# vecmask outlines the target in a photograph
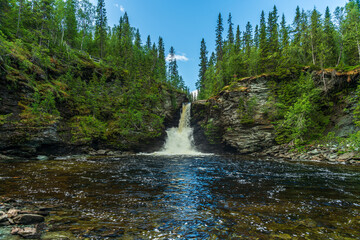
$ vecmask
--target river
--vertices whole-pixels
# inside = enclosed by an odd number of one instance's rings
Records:
[[[360,231],[360,168],[335,165],[324,165],[254,159],[237,156],[141,156],[134,155],[115,158],[94,158],[81,156],[42,161],[30,160],[0,162],[0,195],[37,205],[48,205],[57,206],[47,221],[50,225],[49,231],[71,231],[77,238],[102,239],[237,239],[241,238],[256,239],[276,238],[281,239],[358,239]]]

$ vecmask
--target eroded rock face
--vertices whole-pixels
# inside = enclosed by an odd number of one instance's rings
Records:
[[[274,141],[273,127],[267,117],[268,101],[270,90],[267,85],[267,80],[265,76],[258,78],[249,78],[244,81],[237,82],[226,88],[217,97],[204,101],[196,101],[192,106],[192,110],[193,124],[195,128],[194,140],[199,149],[204,151],[232,151],[242,153],[250,153],[260,151],[273,145]]]
[[[32,89],[24,85],[20,85],[15,89],[9,88],[7,84],[0,79],[0,159],[7,159],[11,160],[11,156],[28,157],[35,157],[39,155],[59,155],[75,153],[87,153],[90,147],[97,149],[114,147],[105,140],[95,139],[91,142],[81,143],[77,143],[73,141],[72,128],[70,120],[74,113],[70,105],[62,104],[57,106],[60,113],[61,117],[51,122],[45,121],[40,123],[32,122],[22,122],[21,115],[24,110],[22,103],[26,95],[31,98],[33,93]],[[153,109],[153,113],[164,118],[164,126],[160,136],[134,142],[122,136],[118,136],[117,142],[123,142],[124,149],[121,149],[116,146],[116,150],[139,151],[151,151],[158,150],[163,144],[166,133],[166,128],[174,125],[178,120],[178,114],[183,102],[187,101],[186,94],[169,89],[164,89],[162,92],[163,96],[157,108]],[[144,125],[149,124],[144,121]],[[142,134],[135,132],[134,134]]]
[[[227,151],[231,150],[238,153],[248,153],[259,152],[276,144],[274,140],[275,136],[274,127],[269,119],[272,113],[276,112],[276,108],[273,104],[277,102],[276,87],[272,87],[271,82],[275,83],[286,80],[295,80],[300,76],[292,75],[279,77],[275,75],[260,75],[260,76],[245,78],[226,87],[216,96],[207,100],[196,101],[192,106],[192,123],[194,127],[194,139],[198,149],[203,151],[218,152]],[[327,112],[330,116],[330,122],[324,134],[328,132],[334,132],[336,137],[346,137],[360,129],[354,124],[354,119],[351,112],[355,104],[345,100],[348,94],[354,94],[360,74],[360,69],[347,72],[337,72],[331,69],[322,71],[313,72],[312,78],[316,86],[322,91],[322,95],[328,97],[333,102],[333,106],[329,105]],[[303,72],[310,70],[304,67]]]

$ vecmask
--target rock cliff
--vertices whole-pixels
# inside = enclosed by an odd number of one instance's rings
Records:
[[[192,122],[194,129],[194,140],[199,150],[204,151],[219,152],[250,153],[259,152],[277,144],[275,140],[276,135],[275,126],[272,116],[276,109],[276,105],[278,97],[277,89],[276,85],[282,84],[285,81],[295,81],[298,76],[290,75],[280,77],[276,75],[263,75],[241,79],[232,83],[224,88],[219,94],[207,100],[203,100],[195,101],[192,105]],[[323,111],[329,114],[330,121],[323,134],[326,134],[331,131],[335,132],[336,136],[345,137],[354,132],[359,130],[354,123],[353,115],[345,110],[354,108],[354,104],[350,101],[348,96],[354,93],[359,77],[359,71],[340,72],[330,69],[322,71],[313,72],[312,78],[317,88],[321,89],[322,96],[332,102]],[[307,72],[310,70],[305,68],[301,72]]]
[[[22,104],[26,96],[33,96],[33,89],[25,85],[19,85],[14,88],[4,81],[0,81],[0,154],[27,157],[43,154],[63,154],[87,152],[93,149],[105,148],[130,151],[151,151],[158,150],[163,144],[166,135],[165,128],[176,125],[178,120],[178,114],[183,102],[187,101],[187,96],[183,93],[169,89],[163,91],[163,95],[156,108],[152,109],[154,114],[164,119],[160,132],[151,137],[141,137],[142,132],[133,132],[133,135],[139,135],[140,140],[136,141],[120,134],[114,137],[110,143],[107,139],[95,138],[84,142],[76,141],[76,132],[74,133],[74,126],[73,121],[74,111],[70,103],[57,103],[60,114],[60,117],[51,119],[44,118],[40,119],[27,116],[26,109],[28,107]],[[145,120],[142,124],[146,127],[147,123]]]

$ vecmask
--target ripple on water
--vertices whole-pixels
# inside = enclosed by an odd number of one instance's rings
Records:
[[[51,216],[49,220],[53,223],[51,231],[71,231],[76,237],[102,238],[113,231],[124,239],[154,238],[163,239],[190,239],[267,238],[356,239],[360,230],[360,174],[357,168],[340,168],[336,166],[319,166],[281,162],[264,161],[251,159],[246,160],[241,157],[197,156],[146,156],[142,155],[88,160],[83,157],[41,161],[28,161],[0,163],[1,170],[0,177],[1,195],[41,203],[57,203],[63,205],[62,212]]]

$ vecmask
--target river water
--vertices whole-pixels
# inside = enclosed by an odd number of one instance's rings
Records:
[[[112,158],[94,158],[82,156],[42,161],[30,160],[0,162],[0,195],[37,205],[53,205],[55,209],[47,220],[50,226],[49,231],[69,231],[77,238],[102,239],[282,239],[360,239],[360,168],[353,167],[251,159],[239,156],[135,156]]]

